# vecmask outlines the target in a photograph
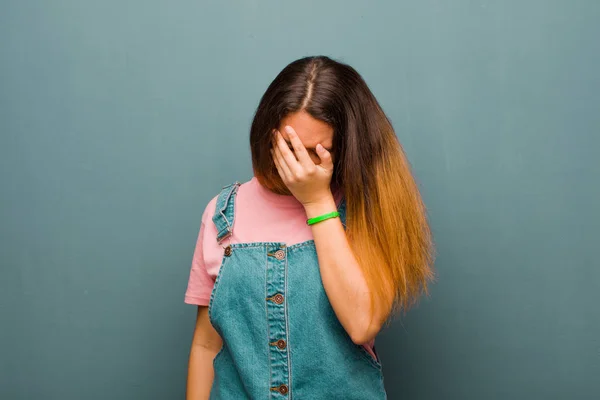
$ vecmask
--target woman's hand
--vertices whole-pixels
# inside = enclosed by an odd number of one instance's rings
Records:
[[[292,127],[286,126],[286,132],[293,147],[293,151],[289,147],[278,130],[274,132],[274,141],[271,153],[280,176],[294,197],[306,207],[312,207],[325,204],[330,204],[333,198],[330,187],[333,170],[333,162],[330,154],[320,143],[314,148],[321,162],[317,165],[313,162],[308,152]]]

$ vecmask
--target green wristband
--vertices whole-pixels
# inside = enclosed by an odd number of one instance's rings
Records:
[[[327,213],[319,216],[308,219],[307,222],[308,225],[312,225],[325,220],[332,218],[339,217],[340,215],[338,211],[334,211],[334,212]]]

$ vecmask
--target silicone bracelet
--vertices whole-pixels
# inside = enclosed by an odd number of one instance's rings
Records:
[[[319,216],[308,219],[307,218],[307,223],[308,225],[312,225],[325,220],[332,218],[339,217],[340,215],[338,211],[334,211],[334,212],[327,213]]]

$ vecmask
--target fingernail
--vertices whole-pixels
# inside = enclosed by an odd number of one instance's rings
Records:
[[[288,134],[293,134],[294,132],[294,131],[291,126],[286,126],[285,129]]]

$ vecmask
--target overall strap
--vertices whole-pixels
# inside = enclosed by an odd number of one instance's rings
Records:
[[[240,183],[237,181],[229,185],[223,187],[217,198],[215,212],[212,219],[217,229],[217,242],[221,242],[228,237],[232,235],[235,216],[235,199]]]

